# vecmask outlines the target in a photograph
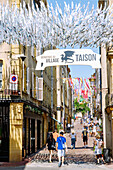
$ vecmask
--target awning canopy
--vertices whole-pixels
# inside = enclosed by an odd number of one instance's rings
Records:
[[[60,124],[63,124],[60,122],[56,119],[52,117],[51,118],[56,121]]]

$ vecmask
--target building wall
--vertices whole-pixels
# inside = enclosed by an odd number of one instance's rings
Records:
[[[21,161],[22,159],[22,132],[23,128],[22,130],[23,120],[23,103],[10,103],[10,118],[9,116],[10,122],[10,135],[9,140],[10,138],[9,144],[10,142],[9,153],[10,153],[9,157],[9,161]]]
[[[50,46],[44,49],[39,46],[37,50],[35,46],[29,47],[21,45],[15,45],[17,44],[10,45],[3,43],[0,47],[0,60],[3,60],[2,87],[0,90],[0,96],[7,98],[13,99],[15,102],[10,103],[10,110],[9,114],[10,118],[10,132],[9,141],[10,145],[9,150],[9,161],[18,161],[22,160],[22,153],[24,157],[32,153],[31,132],[31,121],[34,120],[35,122],[35,153],[37,150],[37,134],[38,128],[37,120],[41,121],[40,126],[40,147],[46,144],[47,137],[47,133],[49,128],[53,131],[55,126],[57,126],[56,122],[50,118],[52,117],[56,119],[61,123],[61,110],[57,112],[56,107],[59,106],[63,109],[63,103],[65,101],[64,108],[67,116],[72,113],[69,111],[69,107],[71,111],[71,105],[68,106],[68,94],[67,96],[68,87],[66,83],[64,85],[64,90],[65,100],[63,101],[63,86],[62,71],[60,66],[53,67],[53,72],[51,72],[51,67],[47,67],[43,72],[35,70],[37,61],[36,62],[36,57],[44,52],[44,50],[50,49]],[[39,101],[36,97],[36,77],[40,78],[41,76],[43,79],[43,101]],[[10,78],[11,74],[17,75],[18,77],[17,92],[13,95],[9,93],[10,87]],[[17,3],[18,8],[23,1],[24,0],[9,0],[10,5]],[[21,59],[22,53],[26,57],[24,61],[24,90],[23,87],[23,64]],[[31,6],[31,0],[26,0],[26,8],[28,2]],[[64,67],[65,73],[65,78],[67,75],[67,70],[66,72],[67,67]],[[21,101],[21,103],[16,103],[16,99]],[[53,111],[51,108],[52,104],[51,103],[53,100]],[[48,1],[44,0],[46,6]],[[26,72],[29,67],[29,74]],[[34,109],[38,109],[38,112],[35,112]],[[26,81],[29,76],[29,82]],[[53,90],[51,87],[53,82]],[[51,96],[53,92],[53,97]],[[50,124],[50,127],[47,126]],[[50,80],[53,79],[53,81]],[[25,126],[24,123],[22,123],[25,122]],[[18,117],[19,114],[19,119]],[[70,120],[70,115],[69,118]]]

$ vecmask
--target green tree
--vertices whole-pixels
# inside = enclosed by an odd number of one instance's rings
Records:
[[[81,101],[83,102],[78,102],[77,99],[77,97],[74,101],[74,105],[76,112],[76,113],[81,112],[83,116],[87,111],[90,111],[90,108],[88,106],[86,101],[84,100]]]

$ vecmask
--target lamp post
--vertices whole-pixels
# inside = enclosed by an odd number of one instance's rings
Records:
[[[64,68],[62,66],[62,70],[63,80],[63,128],[65,131],[65,86],[64,73]]]
[[[24,90],[24,61],[26,57],[26,56],[22,54],[20,57],[22,59],[23,71],[23,92]]]

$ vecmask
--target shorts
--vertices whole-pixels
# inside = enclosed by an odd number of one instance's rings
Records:
[[[63,150],[58,150],[58,157],[66,156],[65,155],[65,149],[61,149]]]
[[[84,136],[83,138],[83,142],[87,142],[87,136]]]
[[[97,155],[96,156],[97,159],[102,158],[102,154],[99,154]]]

